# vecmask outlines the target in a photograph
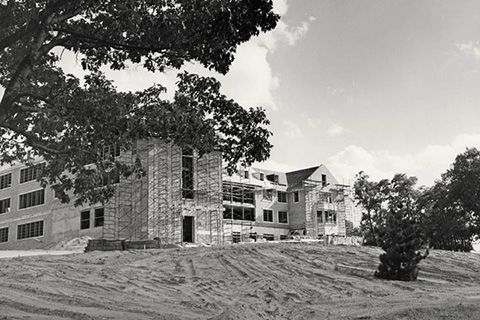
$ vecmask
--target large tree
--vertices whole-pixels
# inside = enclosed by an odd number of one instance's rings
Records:
[[[354,184],[355,199],[362,209],[362,216],[360,230],[364,238],[364,245],[370,245],[379,246],[379,241],[378,228],[383,223],[386,212],[382,205],[385,201],[387,194],[387,188],[389,181],[385,179],[378,182],[370,181],[369,176],[362,171],[356,177]]]
[[[425,203],[426,210],[423,219],[423,227],[429,240],[430,245],[434,248],[459,251],[468,251],[472,250],[472,242],[480,233],[480,151],[475,148],[468,148],[467,150],[456,157],[455,161],[447,171],[442,175],[442,179],[436,182],[434,186],[427,191],[422,198]]]
[[[222,74],[228,72],[238,45],[256,35],[274,28],[279,18],[272,10],[272,0],[39,0],[2,0],[0,4],[0,84],[4,89],[0,102],[0,163],[24,162],[32,157],[41,157],[47,161],[43,181],[52,185],[66,202],[72,192],[78,198],[77,202],[107,200],[112,187],[94,188],[105,171],[126,175],[139,171],[135,163],[122,163],[104,150],[113,146],[125,151],[131,148],[134,140],[154,138],[197,149],[200,154],[214,150],[221,150],[231,170],[238,161],[248,164],[266,159],[271,149],[268,139],[271,134],[265,126],[269,124],[264,111],[259,108],[245,109],[219,92],[220,85],[215,79],[184,73],[179,74],[178,89],[171,101],[163,98],[164,87],[157,85],[140,92],[118,92],[112,82],[101,71],[104,66],[117,70],[124,69],[129,63],[138,64],[150,71],[157,72],[180,68],[185,62],[195,61]],[[83,81],[71,74],[66,74],[58,65],[63,49],[76,53],[87,75]]]
[[[472,243],[475,233],[475,229],[472,223],[471,215],[460,206],[452,197],[450,185],[445,181],[437,181],[434,186],[426,190],[420,199],[424,208],[424,212],[421,217],[421,223],[430,247],[436,249],[459,251],[469,251],[473,250]]]

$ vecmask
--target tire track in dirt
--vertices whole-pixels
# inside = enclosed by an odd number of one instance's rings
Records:
[[[0,308],[5,307],[10,318],[16,318],[64,319],[83,316],[87,319],[296,319],[356,319],[360,316],[370,319],[400,319],[409,310],[433,310],[444,313],[446,305],[455,307],[461,302],[469,307],[465,309],[471,315],[470,306],[480,302],[480,289],[477,285],[480,281],[480,255],[432,251],[429,257],[422,261],[419,281],[411,283],[385,281],[373,278],[381,250],[373,248],[336,247],[313,244],[286,244],[256,244],[224,246],[220,247],[121,252],[96,252],[69,256],[33,257],[5,260],[0,260]],[[4,299],[9,300],[8,304],[1,304]],[[65,317],[58,310],[67,311]],[[36,314],[37,308],[44,308]]]

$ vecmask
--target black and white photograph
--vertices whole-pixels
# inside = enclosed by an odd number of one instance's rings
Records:
[[[480,318],[480,0],[0,0],[0,320],[312,320],[316,319],[377,320],[467,320]]]

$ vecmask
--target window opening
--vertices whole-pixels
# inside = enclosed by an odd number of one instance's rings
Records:
[[[19,209],[22,209],[35,206],[42,205],[44,204],[45,192],[44,188],[40,190],[35,191],[25,194],[19,195]]]
[[[104,208],[96,208],[94,211],[94,227],[100,227],[104,225]]]
[[[263,220],[266,222],[273,222],[273,211],[271,210],[264,209],[263,212]]]
[[[46,168],[46,163],[42,163],[40,164],[34,165],[20,170],[20,184],[25,183],[29,181],[36,180],[41,177],[42,170]]]
[[[7,213],[10,211],[10,198],[8,198],[0,200],[0,214]]]
[[[281,223],[288,223],[288,212],[284,211],[279,211],[278,214],[278,222]]]
[[[4,189],[10,187],[11,185],[12,178],[12,174],[10,173],[6,174],[5,174],[1,176],[0,177],[0,189]]]
[[[185,148],[187,149],[182,149],[182,198],[193,199],[194,195],[193,189],[194,190],[193,167],[193,149],[189,148]]]
[[[30,223],[19,225],[18,224],[17,231],[17,238],[18,240],[35,237],[43,236],[43,232],[44,224],[43,219],[42,221],[38,221]]]
[[[3,228],[0,228],[0,243],[4,242],[8,242],[9,232],[9,228],[7,227]]]

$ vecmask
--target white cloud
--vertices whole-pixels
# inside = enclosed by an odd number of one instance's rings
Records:
[[[270,52],[274,52],[278,46],[283,44],[292,46],[296,44],[297,41],[304,37],[307,33],[309,29],[310,21],[305,21],[301,22],[299,26],[291,26],[280,20],[277,24],[276,28],[269,32],[260,35],[257,40],[258,44],[266,47]]]
[[[291,120],[289,119],[283,121],[284,125],[284,129],[283,132],[287,137],[294,138],[299,138],[303,136],[303,134],[299,126]]]
[[[305,112],[301,112],[300,117],[300,119],[306,123],[308,127],[316,129],[317,128],[321,125],[323,121],[321,118],[317,117],[312,117],[308,114]]]
[[[254,42],[249,42],[240,46],[237,51],[235,60],[233,63],[229,72],[225,77],[219,78],[222,84],[222,92],[245,107],[252,107],[261,106],[273,110],[278,110],[273,94],[279,85],[279,79],[274,74],[267,59],[268,51],[265,47],[260,46]]]
[[[464,53],[465,54],[473,56],[477,58],[480,58],[480,41],[470,41],[466,43],[456,44],[457,49]]]
[[[386,178],[391,179],[395,173],[404,173],[410,176],[417,176],[419,185],[432,185],[434,181],[441,178],[441,174],[445,172],[455,160],[456,155],[464,152],[468,146],[470,148],[480,145],[480,134],[462,134],[454,138],[449,144],[441,145],[429,145],[419,152],[414,154],[393,154],[387,150],[369,151],[359,146],[351,145],[329,158],[326,164],[339,181],[343,181],[353,183],[355,175],[359,172],[363,171],[376,181]]]
[[[332,123],[327,131],[327,134],[332,137],[338,136],[349,132],[350,131],[339,124],[335,123]]]

